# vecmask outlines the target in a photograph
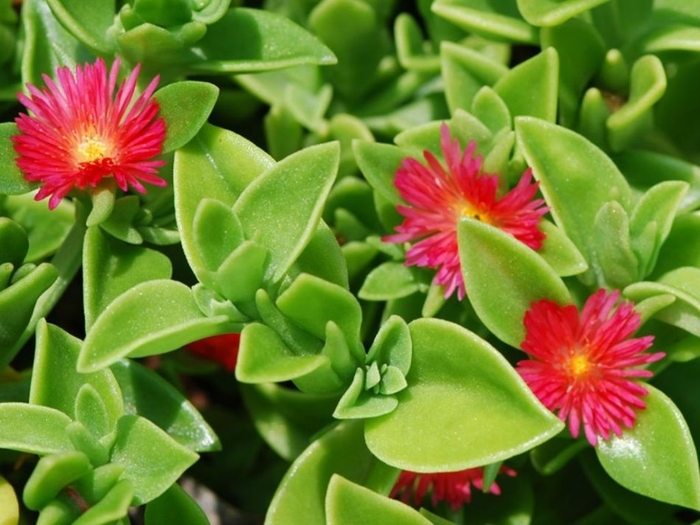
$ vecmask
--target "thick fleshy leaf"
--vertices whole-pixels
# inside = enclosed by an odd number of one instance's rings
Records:
[[[487,86],[483,86],[477,93],[472,103],[471,113],[478,119],[495,135],[505,128],[509,130],[512,128],[512,117],[507,105],[499,95],[494,90]],[[484,169],[489,172],[493,170]]]
[[[663,95],[666,89],[667,82],[663,64],[660,59],[652,55],[648,55],[636,60],[631,72],[629,99],[625,105],[611,115],[607,122],[608,134],[611,150],[616,151],[621,151],[628,148],[653,127],[652,118],[652,107]]]
[[[334,474],[331,478],[326,496],[326,517],[328,525],[355,525],[361,523],[365,525],[385,525],[391,523],[399,523],[407,525],[431,525],[430,521],[419,513],[404,503],[384,497],[360,485],[351,482],[340,475]]]
[[[14,145],[10,138],[18,134],[17,125],[13,122],[4,122],[0,124],[0,165],[4,168],[0,172],[0,194],[5,195],[18,195],[32,190],[36,186],[26,181],[15,160],[17,156]]]
[[[183,490],[178,484],[174,484],[160,496],[149,503],[146,507],[144,519],[146,525],[209,525],[209,520],[204,512],[188,493]]]
[[[366,179],[371,184],[375,191],[380,192],[385,199],[395,204],[401,203],[402,199],[394,184],[395,173],[407,155],[405,151],[393,145],[356,140],[353,143],[353,150],[357,163]]]
[[[583,256],[573,243],[560,229],[550,222],[544,219],[540,222],[539,227],[546,236],[542,248],[537,252],[555,271],[560,276],[569,276],[579,274],[587,270],[588,266]]]
[[[589,260],[595,249],[595,239],[593,235],[593,226],[596,214],[602,205],[609,201],[617,200],[625,210],[630,210],[631,193],[627,182],[609,157],[587,140],[577,133],[541,120],[527,117],[516,118],[516,133],[518,144],[536,179],[540,181],[540,189],[544,195],[556,223],[576,245]],[[570,202],[576,202],[577,206],[571,206]]]
[[[378,301],[384,301],[407,296],[428,287],[419,277],[420,272],[399,262],[394,261],[390,261],[381,264],[372,270],[367,276],[358,294],[358,297],[365,300]]]
[[[178,443],[165,432],[146,419],[133,415],[128,415],[121,418],[117,425],[116,436],[111,455],[111,462],[121,465],[125,468],[122,478],[131,482],[134,488],[134,504],[139,505],[151,501],[167,490],[180,476],[180,475],[200,457],[194,452]]]
[[[297,269],[300,273],[306,273],[323,279],[346,289],[349,287],[348,265],[345,259],[342,248],[339,243],[330,227],[324,221],[320,221],[316,230],[302,252],[297,258],[290,273],[295,274]]]
[[[494,91],[503,99],[513,117],[524,116],[536,117],[552,123],[556,121],[559,72],[559,58],[555,48],[547,48],[538,55],[516,66],[507,74],[500,78],[493,87]]]
[[[236,377],[239,381],[247,383],[257,383],[280,382],[298,378],[312,372],[328,363],[328,357],[321,355],[295,355],[272,329],[265,325],[258,323],[252,323],[245,326],[241,334],[241,341],[236,369]]]
[[[178,228],[181,235],[183,249],[192,270],[198,277],[207,267],[198,249],[194,228],[194,219],[201,200],[208,198],[217,200],[230,207],[251,181],[274,165],[274,160],[266,153],[244,138],[230,131],[205,124],[196,137],[175,152],[174,173],[175,207]]]
[[[336,63],[335,55],[314,36],[285,17],[271,12],[259,9],[235,8],[230,10],[214,24],[208,26],[206,34],[193,49],[196,60],[187,66],[198,72],[237,73],[261,71],[308,64],[323,64],[328,65]]]
[[[461,266],[468,297],[480,319],[498,338],[514,347],[519,348],[525,336],[523,321],[526,312],[534,301],[549,299],[563,305],[572,303],[569,292],[564,284],[547,262],[534,251],[510,235],[494,227],[476,220],[462,219],[458,228]]]
[[[4,364],[15,355],[5,355],[12,350],[14,345],[23,333],[31,318],[37,300],[54,282],[58,278],[58,273],[55,267],[48,263],[43,263],[33,269],[28,268],[29,273],[0,292],[0,318],[2,322],[0,329],[0,364]],[[18,278],[17,271],[14,278]]]
[[[519,376],[498,351],[474,334],[457,325],[437,319],[420,319],[409,324],[413,345],[413,360],[407,379],[409,387],[396,395],[400,403],[392,413],[366,421],[365,437],[369,450],[384,462],[403,469],[421,472],[455,471],[496,462],[523,452],[549,439],[563,429],[563,423],[541,405]]]
[[[597,274],[599,284],[614,288],[622,288],[636,281],[639,275],[638,261],[631,244],[629,230],[629,220],[626,210],[616,201],[610,201],[601,206],[594,220],[592,236],[594,240],[593,266]]]
[[[86,455],[76,451],[46,455],[40,459],[26,483],[23,493],[23,501],[29,509],[37,511],[41,509],[57,496],[59,492],[68,485],[92,470],[92,467]]]
[[[656,313],[655,318],[683,329],[694,335],[700,336],[700,269],[693,267],[682,267],[665,274],[656,282],[640,282],[632,284],[623,290],[624,296],[636,302],[662,295],[671,295],[677,299],[670,305]]]
[[[623,486],[633,491],[658,500],[700,510],[700,473],[695,446],[683,416],[670,399],[653,387],[646,385],[649,393],[645,400],[647,406],[645,410],[639,412],[634,427],[630,429],[626,429],[620,437],[614,436],[610,439],[599,444],[596,451],[603,467],[612,478]]]
[[[167,132],[165,141],[163,145],[163,154],[175,150],[183,146],[195,137],[208,118],[218,97],[219,91],[218,87],[206,82],[194,81],[180,81],[168,85],[158,90],[154,96],[160,106],[159,116],[165,119]]]
[[[71,420],[67,415],[60,411],[52,408],[22,403],[8,402],[10,403],[0,403],[0,448],[25,452],[32,454],[44,455],[72,451],[74,447],[64,430]]]
[[[301,515],[306,525],[326,525],[325,502],[328,485],[333,475],[338,474],[349,480],[386,494],[394,484],[398,472],[377,460],[366,447],[362,434],[362,424],[358,422],[343,422],[330,430],[314,441],[293,463],[278,488],[268,509],[265,521],[266,525],[288,525],[297,521]]]
[[[439,57],[428,52],[424,45],[424,40],[421,27],[417,21],[408,13],[401,13],[396,19],[394,26],[394,37],[396,44],[397,57],[400,63],[404,68],[413,70],[429,72],[439,71],[440,67]]]
[[[524,43],[536,43],[538,35],[537,28],[531,26],[523,19],[518,10],[515,0],[511,0],[494,3],[483,0],[438,0],[432,4],[431,9],[434,13],[461,28],[487,38],[499,41],[506,41]]]
[[[73,523],[73,525],[91,525],[94,523],[115,523],[118,525],[126,525],[123,520],[128,519],[127,514],[135,494],[134,485],[128,480],[125,479],[118,482],[96,503],[92,506],[77,519]]]
[[[0,525],[17,525],[19,522],[19,504],[16,495],[12,486],[4,477],[0,476],[0,506],[3,510],[3,514],[0,517]]]
[[[325,200],[335,179],[339,161],[339,146],[336,142],[307,148],[285,159],[249,185],[234,205],[234,210],[243,225],[246,236],[269,250],[271,257],[267,278],[278,282],[289,269],[314,233],[319,222]]]
[[[68,415],[72,419],[76,419],[75,406],[79,393],[85,384],[92,386],[99,395],[104,407],[106,419],[105,425],[110,431],[124,412],[121,392],[116,380],[109,370],[101,370],[88,375],[77,373],[76,366],[82,342],[56,326],[48,324],[43,320],[37,325],[36,340],[36,349],[30,394],[30,403],[54,408]]]
[[[609,0],[517,0],[519,10],[525,20],[531,24],[537,26],[556,26],[565,22],[571,18]]]
[[[99,226],[89,227],[85,237],[83,255],[83,294],[86,331],[89,331],[97,318],[113,300],[140,283],[158,279],[170,279],[172,272],[172,265],[168,257],[157,251],[141,246],[128,245],[109,236]]]
[[[86,45],[100,54],[111,53],[113,46],[108,31],[114,21],[115,1],[111,0],[87,4],[80,0],[46,0],[52,12],[65,28]]]
[[[299,392],[273,383],[252,385],[241,384],[240,389],[247,409],[258,432],[272,449],[287,461],[294,461],[312,441],[316,434],[332,422],[331,414],[337,401],[337,396],[317,396]]]
[[[119,385],[123,400],[125,413],[142,416],[154,423],[180,444],[197,452],[215,451],[220,449],[219,439],[203,417],[181,392],[155,372],[131,360],[123,359],[111,365],[110,369]]]
[[[229,320],[226,316],[207,317],[200,311],[189,288],[181,283],[168,280],[153,280],[135,286],[111,302],[95,322],[84,342],[77,366],[82,373],[92,372],[108,366],[125,356],[141,357],[148,355],[155,355],[173,350],[193,341],[220,334],[230,332]]]
[[[27,234],[20,224],[6,217],[0,217],[0,243],[3,247],[3,252],[0,256],[0,263],[9,263],[17,268],[23,263],[27,254],[29,247],[29,242]]]

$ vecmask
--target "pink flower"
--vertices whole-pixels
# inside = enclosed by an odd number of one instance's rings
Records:
[[[227,371],[232,372],[235,368],[239,352],[240,338],[240,333],[232,333],[209,337],[189,344],[185,347],[199,357],[222,365]]]
[[[59,67],[56,72],[57,82],[44,75],[45,87],[42,91],[32,85],[27,85],[30,95],[18,94],[19,101],[29,110],[29,114],[21,114],[16,121],[20,133],[12,138],[18,155],[17,164],[28,181],[40,182],[41,186],[35,198],[40,200],[49,196],[49,208],[53,209],[74,188],[93,188],[106,177],[114,177],[117,185],[125,192],[129,186],[142,193],[146,191],[141,182],[162,186],[167,183],[157,175],[157,169],[165,164],[164,160],[152,160],[161,153],[166,131],[165,120],[156,117],[160,107],[152,97],[159,78],[154,78],[141,95],[135,98],[135,92],[139,70],[138,65],[117,90],[117,79],[120,61],[116,59],[108,74],[104,61],[99,58],[94,65],[77,66],[74,74],[68,67]]]
[[[434,507],[441,501],[447,502],[454,512],[466,503],[470,503],[472,495],[472,485],[478,490],[483,491],[483,486],[484,467],[477,467],[456,472],[434,473],[418,473],[407,471],[402,471],[391,493],[391,497],[400,499],[405,503],[410,504],[412,495],[414,506],[420,506],[426,494],[431,491],[431,502]],[[494,481],[489,488],[488,492],[495,495],[500,495],[501,489]],[[500,472],[512,477],[516,475],[516,471],[502,465]]]
[[[653,336],[629,338],[640,326],[640,316],[634,311],[632,303],[625,301],[616,306],[620,293],[616,291],[608,293],[601,288],[587,300],[580,315],[575,305],[560,306],[548,299],[534,302],[523,318],[527,336],[520,347],[533,359],[519,361],[517,370],[538,398],[549,409],[557,412],[561,420],[567,421],[572,435],[577,438],[581,422],[587,439],[593,446],[597,445],[599,436],[607,440],[612,434],[621,435],[622,427],[632,428],[636,418],[635,409],[644,409],[646,404],[641,399],[648,391],[632,378],[651,377],[653,373],[640,367],[663,358],[664,352],[644,353],[652,344]]]
[[[397,233],[383,238],[385,242],[401,243],[419,240],[408,250],[406,264],[437,269],[435,282],[445,287],[445,298],[457,290],[458,298],[462,300],[466,292],[461,270],[457,237],[457,227],[461,217],[472,217],[502,229],[533,249],[540,249],[546,235],[538,229],[539,220],[548,210],[542,199],[534,199],[539,184],[532,181],[531,169],[526,170],[517,185],[502,197],[498,197],[499,176],[482,173],[482,158],[473,156],[477,145],[472,141],[463,154],[458,141],[451,138],[447,125],[443,124],[441,131],[441,146],[447,169],[430,152],[424,151],[426,165],[413,158],[406,158],[396,173],[395,185],[408,206],[397,206],[398,212],[404,216],[404,222],[395,229]]]

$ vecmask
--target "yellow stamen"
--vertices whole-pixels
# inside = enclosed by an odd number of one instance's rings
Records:
[[[470,204],[466,202],[463,206],[461,210],[461,217],[469,217],[488,224],[493,224],[493,222],[488,214],[481,211],[476,208]]]
[[[592,365],[587,356],[579,354],[571,357],[569,363],[569,369],[574,377],[579,377],[589,372],[592,367]]]
[[[96,161],[106,157],[108,152],[108,145],[97,136],[91,136],[89,137],[85,137],[78,146],[79,162],[87,162],[87,163]]]

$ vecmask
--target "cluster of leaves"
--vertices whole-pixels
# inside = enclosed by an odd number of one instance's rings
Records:
[[[135,359],[161,355],[163,373],[174,370],[183,377],[198,371],[178,350],[192,341],[227,333],[242,332],[234,399],[242,403],[259,435],[290,466],[266,510],[266,524],[442,523],[679,523],[700,509],[700,471],[693,437],[700,439],[695,382],[700,351],[700,240],[697,102],[693,86],[700,48],[700,9],[680,0],[417,0],[406,13],[402,3],[366,0],[270,1],[261,9],[233,6],[226,0],[101,0],[25,0],[17,10],[5,0],[0,2],[0,98],[12,112],[15,91],[62,66],[121,55],[130,68],[141,62],[145,78],[160,73],[163,87],[155,93],[168,129],[161,174],[169,184],[144,194],[66,201],[53,211],[36,202],[17,167],[10,138],[18,131],[12,122],[0,126],[0,448],[5,449],[0,480],[0,523],[18,523],[21,508],[12,486],[24,485],[21,501],[44,524],[129,523],[128,508],[145,504],[145,523],[207,523],[203,513],[175,482],[204,453],[221,446],[212,428],[176,387]],[[667,357],[659,366],[634,428],[595,447],[568,437],[560,420],[542,406],[512,367],[524,338],[523,315],[534,300],[580,303],[599,287],[622,289]],[[460,221],[458,240],[468,298],[445,300],[430,271],[404,267],[405,249],[381,241],[401,220],[393,175],[404,158],[439,151],[439,127],[445,121],[462,144],[475,140],[486,170],[511,185],[529,165],[551,210],[543,249],[535,252],[512,237],[475,219]],[[501,501],[483,498],[458,513],[442,506],[418,511],[387,497],[401,469],[439,473],[486,465],[490,482],[504,459],[517,467],[519,477],[504,481]],[[59,327],[43,320],[53,311],[73,306],[60,300],[68,286],[82,282],[84,327]],[[27,463],[34,467],[26,480],[12,473],[12,466]],[[223,427],[240,421],[232,408]]]

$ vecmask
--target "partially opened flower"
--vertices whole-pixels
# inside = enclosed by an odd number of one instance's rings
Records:
[[[484,467],[478,467],[455,472],[433,473],[418,473],[407,471],[402,471],[391,493],[391,497],[400,499],[405,503],[420,506],[425,496],[430,492],[433,507],[443,500],[450,505],[452,510],[457,510],[463,505],[471,502],[472,494],[472,486],[483,492],[484,484]],[[500,496],[501,490],[497,483],[493,482],[488,489],[488,493]],[[517,473],[512,469],[502,466],[499,472],[514,477]]]
[[[630,338],[640,325],[640,316],[634,311],[632,303],[625,301],[616,306],[619,296],[619,291],[607,292],[601,288],[587,300],[580,315],[575,305],[561,306],[548,300],[534,302],[523,318],[527,336],[520,347],[532,358],[518,363],[517,370],[541,402],[550,410],[557,411],[560,418],[568,423],[572,435],[577,438],[581,424],[588,441],[595,446],[599,438],[608,439],[612,434],[620,435],[623,427],[631,428],[635,422],[637,410],[645,408],[643,398],[648,392],[636,379],[652,377],[652,372],[641,367],[663,358],[663,352],[644,353],[653,344],[653,336]]]
[[[441,145],[446,167],[441,164],[431,152],[424,151],[426,165],[413,158],[406,158],[396,173],[394,184],[408,205],[396,207],[405,220],[395,229],[398,233],[382,238],[387,242],[400,243],[418,241],[408,250],[406,264],[437,269],[435,282],[445,287],[445,297],[450,297],[456,289],[459,300],[466,294],[461,270],[456,229],[461,217],[471,217],[497,227],[515,237],[533,249],[541,248],[545,235],[538,227],[541,218],[548,210],[542,199],[534,199],[539,185],[532,181],[531,169],[526,170],[516,186],[503,196],[498,196],[499,176],[482,173],[482,158],[475,155],[476,144],[472,141],[463,153],[457,140],[451,138],[448,128],[444,123],[441,129]]]
[[[18,99],[28,110],[30,114],[21,114],[16,121],[20,133],[12,138],[18,155],[17,164],[27,180],[41,183],[35,199],[40,200],[49,196],[49,208],[53,209],[74,188],[83,189],[96,187],[105,177],[113,177],[118,187],[125,191],[130,187],[140,192],[146,192],[142,182],[162,186],[166,183],[156,174],[165,161],[154,159],[161,153],[166,131],[165,121],[158,117],[159,106],[152,96],[158,82],[157,76],[140,95],[136,97],[136,88],[139,66],[135,67],[127,79],[117,88],[117,80],[120,61],[116,59],[108,73],[103,59],[98,59],[95,63],[76,67],[75,73],[66,67],[57,68],[55,81],[44,74],[45,88],[41,90],[32,85],[26,85],[30,95],[19,94]]]
[[[192,342],[185,347],[194,354],[203,359],[218,363],[230,372],[234,371],[237,361],[240,343],[240,333],[233,333],[209,337],[198,341]]]

